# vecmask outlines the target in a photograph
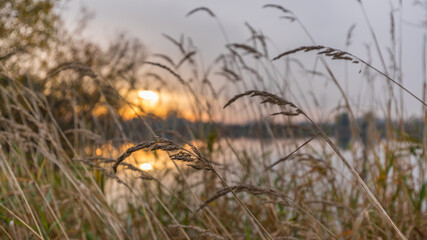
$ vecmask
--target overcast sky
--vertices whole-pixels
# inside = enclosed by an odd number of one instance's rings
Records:
[[[178,54],[177,49],[162,36],[162,32],[178,39],[181,34],[191,38],[202,54],[204,62],[209,63],[223,50],[226,41],[216,21],[203,12],[199,12],[189,17],[185,17],[188,12],[195,8],[203,6],[212,10],[220,20],[226,32],[230,42],[243,42],[250,36],[248,30],[244,25],[246,21],[272,39],[271,56],[305,45],[312,44],[299,25],[280,18],[283,14],[275,9],[262,9],[263,5],[269,3],[281,5],[295,13],[318,44],[340,49],[344,49],[347,32],[352,24],[356,24],[353,34],[352,44],[348,51],[367,59],[366,45],[370,45],[372,50],[373,64],[380,69],[382,68],[375,50],[373,38],[370,34],[360,6],[356,0],[297,0],[275,1],[223,0],[110,0],[72,0],[61,10],[67,27],[71,29],[76,26],[75,22],[79,15],[79,9],[83,6],[95,14],[84,33],[85,37],[104,46],[116,35],[123,32],[132,37],[139,38],[145,45],[150,53],[164,53],[171,55]],[[403,42],[403,85],[420,97],[422,96],[422,46],[425,29],[412,25],[423,23],[426,13],[420,6],[415,6],[412,0],[403,1],[403,38],[398,40]],[[393,7],[398,10],[399,1],[383,0],[364,1],[364,5],[373,28],[376,34],[386,61],[390,63],[386,48],[390,46],[390,13]],[[339,80],[348,92],[352,101],[360,105],[360,112],[366,111],[369,107],[368,96],[372,94],[369,85],[359,73],[360,66],[349,68],[349,81]],[[315,93],[325,111],[335,108],[340,98],[337,90],[332,83],[322,80],[313,83],[308,81],[301,80],[301,88]],[[407,117],[420,113],[421,105],[404,93],[405,113]],[[375,88],[380,99],[385,99],[381,92],[386,86],[385,80],[377,78]],[[338,76],[344,79],[342,64],[337,67]],[[313,55],[301,56],[302,60],[315,57]],[[399,21],[400,12],[396,11],[395,20]],[[394,92],[398,93],[397,87]]]

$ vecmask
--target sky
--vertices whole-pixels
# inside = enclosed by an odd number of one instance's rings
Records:
[[[94,15],[82,35],[86,38],[106,47],[116,35],[122,33],[140,39],[146,47],[149,53],[161,53],[174,56],[179,54],[175,46],[162,36],[163,32],[177,39],[182,35],[190,37],[199,51],[200,58],[206,65],[212,62],[224,48],[227,43],[242,42],[246,41],[250,35],[245,25],[246,21],[271,39],[270,55],[275,56],[283,52],[302,46],[313,44],[299,25],[279,17],[284,14],[274,9],[264,9],[263,4],[278,4],[292,11],[302,22],[317,44],[339,49],[346,50],[346,36],[351,25],[357,24],[352,33],[352,43],[347,50],[363,59],[372,58],[374,67],[382,69],[375,46],[362,10],[357,0],[290,0],[284,1],[232,0],[120,0],[70,0],[60,10],[67,28],[71,30],[76,27],[82,6]],[[400,25],[400,14],[402,14],[402,36],[397,32],[397,41],[402,43],[402,55],[403,85],[418,96],[422,97],[423,71],[422,60],[423,40],[426,28],[418,27],[425,19],[426,12],[411,0],[403,1],[403,12],[399,8],[399,1],[386,0],[362,1],[368,17],[379,43],[386,62],[390,64],[388,49],[391,45],[390,28],[391,10],[395,12],[396,30]],[[358,114],[368,111],[373,104],[371,96],[375,95],[376,101],[385,101],[387,84],[384,78],[376,78],[372,86],[359,72],[362,66],[350,66],[346,75],[344,63],[328,62],[336,72],[340,82],[354,105]],[[319,103],[314,112],[325,116],[342,102],[339,92],[330,80],[307,78],[307,76],[297,75],[289,87],[294,93],[293,98],[304,106],[303,96],[315,95]],[[423,106],[404,92],[403,96],[405,117],[418,116]],[[207,7],[215,13],[221,24],[204,12],[198,12],[186,18],[187,13],[196,8]],[[310,67],[314,64],[314,54],[299,54],[297,58]],[[366,45],[370,46],[371,52],[369,57]],[[395,85],[394,94],[400,94],[398,89]],[[384,112],[384,109],[376,107],[377,111]],[[226,33],[226,38],[221,30],[221,25]],[[279,69],[284,65],[275,63]],[[229,94],[239,91],[234,89]]]

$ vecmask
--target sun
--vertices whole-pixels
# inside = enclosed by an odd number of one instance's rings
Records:
[[[149,163],[143,163],[139,165],[139,168],[144,171],[148,171],[153,169],[152,165]]]
[[[153,104],[157,103],[159,99],[159,95],[156,92],[147,90],[140,90],[142,91],[138,91],[138,96],[144,100],[146,100]]]

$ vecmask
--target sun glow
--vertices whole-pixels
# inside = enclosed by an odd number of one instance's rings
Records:
[[[192,103],[188,97],[178,92],[159,91],[141,90],[133,90],[121,93],[132,106],[125,105],[120,108],[118,112],[123,119],[128,120],[133,119],[139,116],[144,116],[148,114],[153,114],[158,117],[162,118],[166,118],[169,113],[178,113],[178,117],[184,118],[190,121],[195,121],[203,119],[208,119],[206,114],[200,116],[196,116],[190,107]],[[108,108],[104,107],[95,109],[97,113],[108,113]]]
[[[144,171],[148,171],[153,169],[152,165],[149,163],[143,163],[139,165],[139,168]]]
[[[142,90],[140,91],[138,91],[138,96],[144,100],[146,100],[153,104],[157,103],[159,99],[159,98],[158,94],[152,91]]]

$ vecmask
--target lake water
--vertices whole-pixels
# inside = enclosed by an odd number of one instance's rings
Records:
[[[319,137],[300,149],[294,154],[295,158],[291,158],[278,164],[267,172],[266,167],[294,151],[309,138],[293,140],[288,139],[262,140],[262,141],[244,138],[238,139],[222,139],[214,145],[214,151],[208,157],[217,171],[226,181],[230,185],[245,183],[257,185],[272,186],[273,182],[265,182],[265,179],[274,179],[281,178],[281,181],[289,181],[297,175],[314,174],[313,170],[325,168],[333,169],[335,181],[339,182],[344,192],[349,184],[354,184],[354,180],[347,168],[328,145]],[[181,162],[172,162],[166,153],[160,151],[154,152],[137,151],[126,161],[136,166],[151,164],[152,170],[145,171],[158,180],[169,191],[173,191],[177,181],[182,180],[177,168],[181,171],[185,178],[186,183],[190,186],[193,192],[198,193],[204,189],[203,185],[206,180],[207,175],[205,171],[196,171]],[[129,201],[138,201],[132,196],[137,196],[140,189],[146,184],[154,184],[147,181],[143,182],[137,178],[137,174],[127,170],[118,171],[118,177],[124,181],[133,189],[133,193],[125,186],[112,179],[107,179],[104,190],[108,202],[120,212],[126,210]],[[357,169],[361,169],[364,157],[361,144],[353,144],[352,150],[342,150],[343,156]],[[404,166],[411,166],[414,178],[418,178],[419,171],[416,158],[412,156],[399,156],[403,159],[409,159],[409,163]],[[382,145],[377,145],[375,149],[375,154],[379,162],[384,162],[384,153]],[[127,144],[115,152],[109,147],[111,156],[117,157],[132,144]],[[395,143],[395,149],[408,147],[407,144]],[[204,149],[199,142],[192,142],[197,148]],[[268,174],[269,178],[262,177]],[[401,151],[405,154],[409,151]],[[105,152],[104,148],[101,152]]]

